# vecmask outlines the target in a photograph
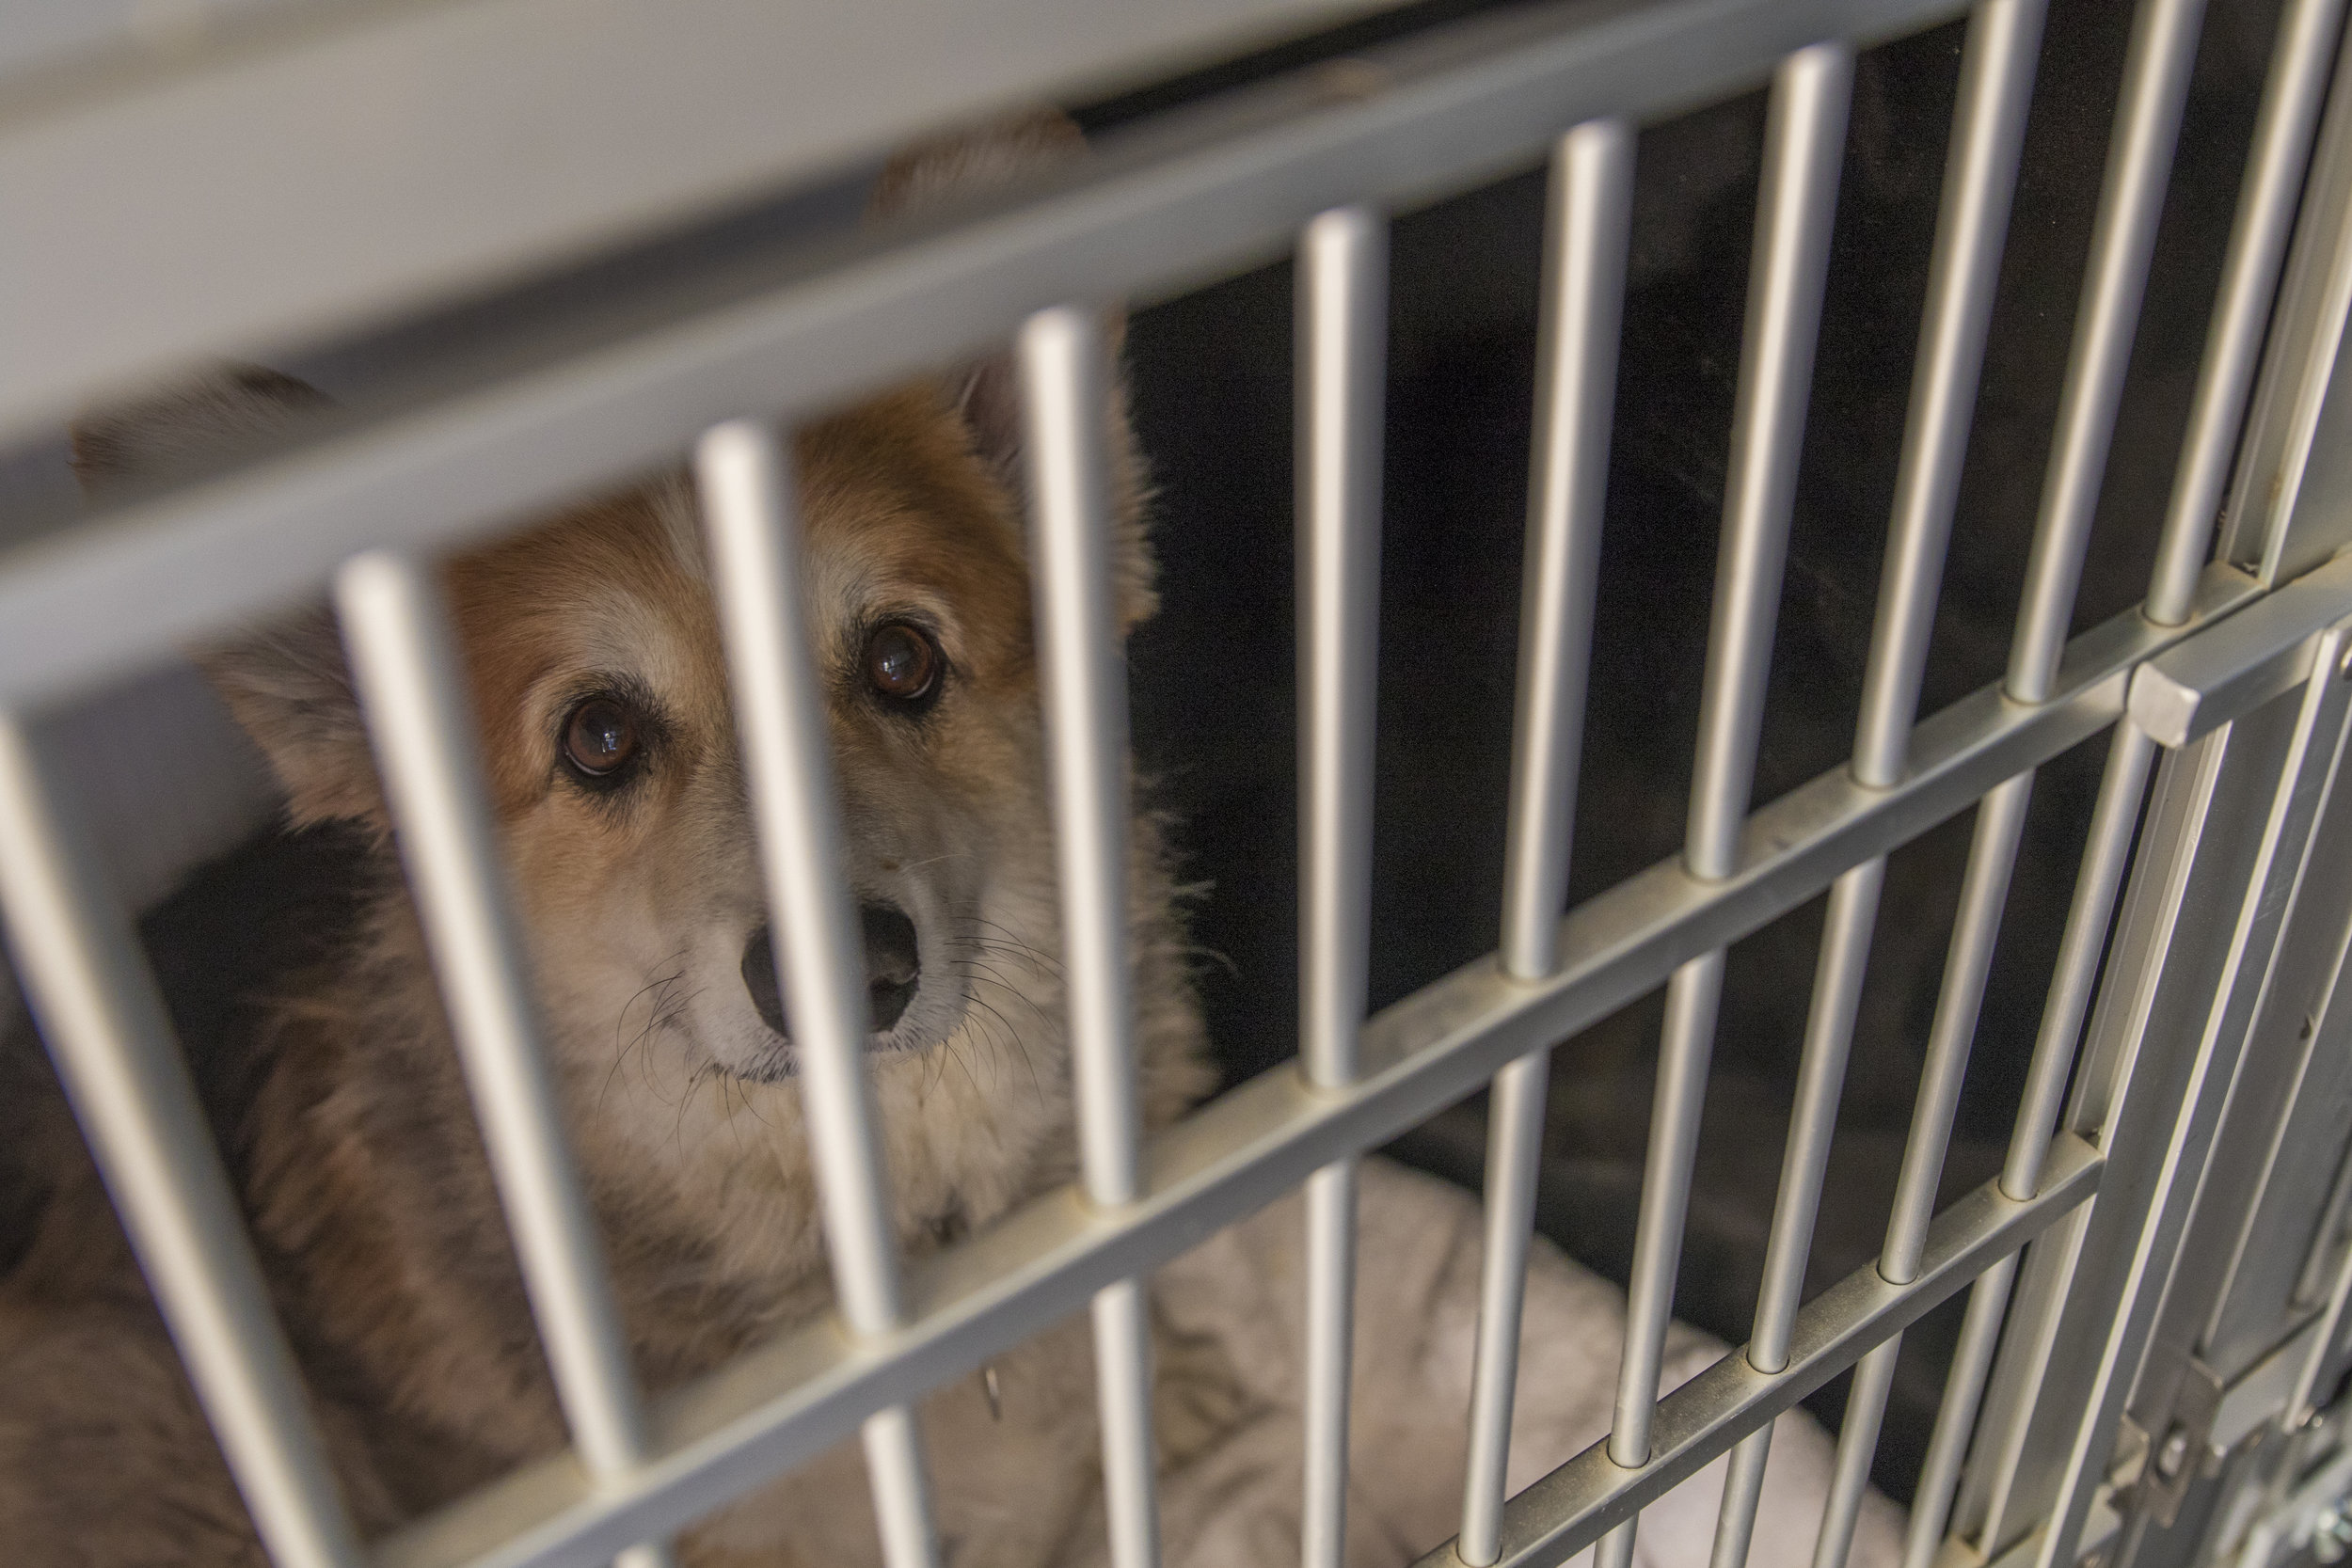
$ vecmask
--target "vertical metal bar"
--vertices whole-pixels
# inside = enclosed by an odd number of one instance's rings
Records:
[[[1306,1432],[1301,1560],[1306,1568],[1336,1568],[1344,1561],[1348,1464],[1348,1424],[1352,1363],[1357,1223],[1357,1160],[1348,1157],[1313,1171],[1306,1184],[1307,1341],[1304,1419]]]
[[[2327,1391],[2320,1382],[2343,1343],[2347,1310],[2352,1310],[2352,1249],[2347,1249],[2337,1269],[2310,1350],[2298,1372],[2281,1426],[2290,1432],[2308,1425],[2316,1413],[2318,1398]],[[2334,1210],[2319,1239],[2324,1247],[2340,1230],[2342,1210]]]
[[[2126,865],[2156,744],[2126,716],[2118,720],[2097,799],[2001,1181],[2002,1192],[2013,1198],[2030,1197],[2037,1187],[2072,1069],[2083,1023],[2096,982],[2119,889]]]
[[[0,712],[0,897],[15,963],[72,1106],[259,1533],[280,1568],[357,1568],[366,1560],[336,1486],[291,1350],[275,1318],[239,1210],[151,974],[61,782],[44,766],[24,719]]]
[[[1879,1272],[1891,1282],[1905,1285],[1916,1276],[2009,887],[2033,782],[2030,771],[2005,781],[1979,802],[1968,863]]]
[[[566,1147],[556,1088],[539,1035],[524,949],[503,882],[473,724],[440,594],[429,569],[405,555],[378,551],[354,557],[337,574],[333,593],[354,676],[433,961],[560,1401],[581,1460],[593,1475],[624,1475],[645,1461],[649,1446],[644,1413],[597,1229]],[[666,1550],[648,1546],[641,1562],[667,1561]]]
[[[1455,1551],[1472,1568],[1498,1560],[1525,1279],[1547,1099],[1549,1052],[1537,1052],[1510,1062],[1493,1079],[1485,1185],[1485,1246],[1482,1259],[1480,1307],[1474,1348],[1463,1522]]]
[[[1298,265],[1299,453],[1297,507],[1300,689],[1302,1061],[1311,1082],[1333,1087],[1354,1081],[1367,992],[1375,711],[1387,310],[1387,227],[1380,215],[1353,206],[1324,213],[1304,230]]]
[[[2017,1255],[2012,1252],[1980,1275],[1974,1285],[1914,1497],[1901,1568],[1931,1568],[1942,1544],[1966,1449],[2002,1325],[2017,1265]]]
[[[1749,804],[1823,293],[1852,80],[1852,50],[1840,41],[1797,50],[1780,62],[1772,91],[1724,514],[1685,852],[1689,873],[1709,880],[1728,876],[1737,866],[1740,833]],[[1631,1468],[1646,1463],[1723,976],[1724,954],[1720,949],[1684,964],[1671,976],[1629,1292],[1627,1330],[1609,1449],[1613,1462]],[[1595,1557],[1599,1568],[1626,1568],[1632,1559],[1638,1516],[1604,1535]]]
[[[1130,1278],[1104,1288],[1090,1303],[1098,1361],[1104,1481],[1112,1562],[1119,1568],[1152,1568],[1159,1557],[1152,1408],[1148,1305],[1142,1280]]]
[[[865,1054],[870,1030],[863,955],[840,855],[842,832],[820,689],[820,668],[804,619],[791,465],[781,439],[763,423],[739,420],[711,428],[696,446],[695,462],[741,742],[756,820],[776,962],[791,1000],[790,1035],[803,1086],[803,1121],[819,1182],[828,1247],[842,1313],[854,1334],[878,1338],[900,1326],[904,1314],[891,1201]],[[911,1410],[896,1406],[868,1418],[862,1433],[885,1554],[893,1568],[925,1568],[938,1557],[916,1425]]]
[[[1860,1508],[1868,1487],[1870,1469],[1903,1336],[1899,1332],[1867,1353],[1856,1365],[1837,1448],[1831,1487],[1825,1501],[1813,1559],[1813,1568],[1844,1568],[1850,1552]]]
[[[1083,308],[1064,305],[1040,311],[1024,324],[1018,348],[1025,394],[1028,472],[1033,509],[1031,558],[1051,778],[1084,1189],[1090,1202],[1105,1207],[1124,1206],[1141,1192],[1140,1135],[1126,905],[1129,795],[1123,658],[1115,635],[1109,580],[1110,514],[1104,421],[1108,394],[1106,356],[1098,321]],[[1103,1289],[1093,1302],[1105,1481],[1113,1560],[1118,1568],[1152,1568],[1158,1557],[1151,1403],[1150,1341],[1143,1286],[1132,1278]]]
[[[1733,1449],[1726,1471],[1724,1489],[1709,1559],[1709,1568],[1742,1568],[1748,1559],[1769,1459],[1773,1423],[1768,1422],[1748,1434]]]
[[[1565,898],[1579,777],[1626,275],[1636,135],[1626,120],[1599,119],[1575,126],[1556,143],[1550,170],[1545,285],[1538,328],[1538,374],[1516,701],[1514,762],[1506,847],[1502,958],[1505,973],[1523,978],[1548,977],[1558,965],[1558,928]]]
[[[2047,0],[1980,0],[1967,31],[1951,135],[1878,610],[1878,631],[1865,682],[1852,766],[1856,780],[1870,786],[1892,786],[1903,774],[1971,426],[2038,58]]]
[[[2027,771],[2004,782],[1980,801],[1954,927],[1879,1270],[1891,1284],[1908,1284],[1917,1275],[2030,794],[2033,775]],[[1817,1545],[1814,1568],[1843,1568],[1871,1465],[1900,1344],[1899,1333],[1877,1347],[1858,1364],[1841,1431],[1836,1474]]]
[[[1836,1118],[1883,876],[1884,861],[1879,858],[1853,868],[1833,884],[1824,923],[1805,1041],[1748,1356],[1759,1371],[1777,1372],[1787,1365],[1789,1338],[1800,1301]]]
[[[1613,1463],[1632,1468],[1647,1463],[1662,1349],[1690,1193],[1691,1178],[1724,972],[1724,953],[1719,949],[1678,967],[1670,981],[1629,1293],[1627,1342],[1621,1366],[1609,1450]]]
[[[2025,703],[2047,700],[2067,635],[2084,553],[2104,475],[2198,40],[2205,0],[2140,0],[2127,55],[2123,91],[2108,158],[2085,287],[2075,327],[2006,685],[2010,697]]]
[[[2160,539],[2159,552],[2143,612],[2156,625],[2176,626],[2186,620],[2200,572],[2211,549],[2213,533],[2299,199],[2335,57],[2334,44],[2343,21],[2344,0],[2291,0],[2276,40],[2185,437]]]
[[[1764,164],[1733,431],[1730,467],[1685,854],[1692,875],[1712,880],[1731,874],[1749,801],[1817,341],[1852,80],[1852,51],[1843,42],[1824,42],[1787,55],[1776,71],[1768,114]]]
[[[1635,134],[1623,120],[1600,119],[1571,128],[1554,148],[1549,203],[1545,287],[1539,328],[1536,438],[1532,464],[1501,957],[1505,974],[1534,980],[1555,970],[1574,824],[1629,228]],[[1481,1307],[1474,1359],[1464,1513],[1457,1551],[1469,1564],[1491,1563],[1498,1557],[1523,1291],[1548,1080],[1548,1048],[1511,1063],[1493,1080]]]
[[[1359,1037],[1367,1004],[1375,717],[1387,310],[1388,230],[1383,217],[1359,206],[1325,212],[1305,227],[1298,260],[1298,625],[1300,673],[1301,1061],[1311,1084],[1330,1088],[1357,1078]],[[1344,1553],[1356,1229],[1355,1159],[1318,1169],[1307,1183],[1308,1291],[1302,1562],[1309,1568],[1340,1568]]]

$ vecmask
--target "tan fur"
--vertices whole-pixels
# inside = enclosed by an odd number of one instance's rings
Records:
[[[765,917],[711,596],[684,481],[670,479],[580,507],[528,533],[458,559],[446,570],[507,862],[526,929],[573,1140],[605,1232],[642,1376],[655,1389],[675,1386],[828,1302],[797,1081],[749,1082],[726,1071],[765,1030],[736,974],[746,934]],[[911,911],[923,942],[923,988],[874,1062],[900,1229],[910,1251],[929,1250],[1070,1176],[1073,1140],[1025,568],[1014,506],[946,392],[926,383],[802,432],[805,569],[826,669],[854,887]],[[561,1429],[414,916],[387,867],[357,948],[295,986],[275,1014],[270,1069],[246,1125],[247,1196],[286,1317],[299,1326],[323,1403],[368,1434],[344,1474],[369,1525],[382,1527],[561,1443]],[[295,824],[349,817],[388,833],[361,732],[323,621],[223,650],[211,661],[226,697],[280,769]],[[1150,817],[1138,821],[1133,880],[1148,1116],[1162,1124],[1207,1085],[1163,856]],[[555,764],[561,718],[580,693],[620,682],[649,694],[661,724],[644,784],[612,800],[574,788]],[[919,723],[876,708],[853,668],[866,627],[898,614],[934,627],[950,664],[947,692]],[[61,1339],[28,1326],[10,1365],[86,1366],[87,1323]],[[123,1364],[147,1381],[176,1382],[150,1316],[135,1304],[143,1352]],[[1012,1378],[1019,1402],[1066,1379],[1067,1345]],[[77,1396],[102,1408],[155,1403],[111,1375]],[[204,1446],[178,1388],[173,1446]],[[123,1513],[126,1498],[84,1495],[88,1510]],[[1069,1425],[1087,1404],[1061,1400],[1048,1424]],[[51,1230],[90,1223],[62,1204]]]

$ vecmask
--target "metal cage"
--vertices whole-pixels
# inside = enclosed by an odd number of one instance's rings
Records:
[[[1739,1568],[1773,1417],[1850,1367],[1823,1568],[1842,1562],[1905,1327],[1970,1292],[1913,1514],[1906,1566],[2217,1560],[2267,1568],[2310,1539],[2352,1475],[2344,1409],[2352,1011],[2332,1006],[2352,912],[2352,793],[2335,795],[2352,719],[2352,397],[2336,380],[2352,280],[2352,102],[2331,93],[2343,0],[2287,0],[2145,604],[2067,639],[2204,10],[2199,0],[2139,0],[2006,680],[1939,713],[1915,716],[2042,36],[2044,0],[1645,0],[1543,5],[1461,22],[1240,91],[1016,196],[727,277],[588,304],[560,329],[517,327],[405,404],[238,469],[118,507],[0,556],[0,880],[18,970],[205,1405],[273,1558],[291,1568],[664,1560],[661,1541],[706,1511],[861,1432],[894,1563],[935,1561],[910,1406],[1041,1324],[1092,1306],[1114,1560],[1156,1560],[1142,1278],[1211,1230],[1302,1184],[1308,1190],[1311,1332],[1305,1560],[1337,1562],[1345,1478],[1355,1160],[1491,1081],[1486,1263],[1462,1530],[1435,1565],[1629,1561],[1639,1512],[1716,1457],[1732,1454],[1716,1568]],[[363,1549],[344,1513],[126,911],[46,752],[41,716],[177,645],[331,585],[574,1448]],[[692,450],[722,590],[781,958],[808,1019],[807,1090],[840,1313],[746,1356],[650,1414],[632,1383],[598,1249],[538,1054],[448,637],[423,560],[535,504]],[[1083,1143],[1079,1203],[1053,1194],[915,1273],[901,1270],[887,1223],[880,1153],[859,1064],[854,927],[797,594],[787,449],[772,433],[865,387],[1015,336],[1030,435],[1037,603]],[[1146,1146],[1137,1128],[1121,892],[1126,715],[1108,620],[1099,324],[1078,301],[1166,294],[1295,246],[1298,261],[1302,1048]],[[1549,155],[1552,166],[1501,952],[1364,1017],[1387,214]],[[1684,854],[1559,914],[1565,901],[1624,280],[1634,127],[1770,79],[1769,119],[1727,498]],[[1970,18],[1865,694],[1850,765],[1750,811],[1856,49]],[[1511,1393],[1549,1047],[1661,985],[1667,1008],[1615,1418],[1609,1440],[1504,1497]],[[1829,894],[1796,1108],[1749,1342],[1660,1399],[1660,1370],[1727,944],[1824,890]],[[1800,1300],[1886,856],[1937,824],[1977,809],[1954,931],[1893,1219],[1878,1261]],[[19,215],[178,136],[218,151],[260,133],[243,106],[334,87],[341,71],[429,70],[469,11],[490,48],[523,50],[532,8],[515,0],[320,27],[277,52],[32,96],[0,133],[0,189]],[[1937,1184],[2035,768],[2103,732],[2111,736],[2007,1165],[1936,1213]],[[213,279],[136,318],[86,360],[52,341],[98,284],[79,271],[106,225],[69,202],[54,230],[0,255],[9,364],[0,411],[19,429],[192,351],[261,340],[329,308],[316,289],[282,310],[255,297],[288,279]],[[469,258],[392,256],[378,296],[448,284]],[[1274,6],[1200,11],[1200,29],[1240,40],[1296,24]],[[700,199],[677,170],[646,176],[644,207]],[[1181,28],[1118,46],[1159,59]]]

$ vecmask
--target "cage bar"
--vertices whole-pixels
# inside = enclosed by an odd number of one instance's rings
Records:
[[[358,1568],[366,1560],[330,1468],[292,1351],[275,1316],[238,1205],[155,983],[126,914],[105,883],[97,851],[23,716],[0,711],[0,898],[9,947],[64,1088],[239,1489],[273,1560],[286,1568]]]
[[[1853,51],[1843,42],[1827,42],[1788,55],[1776,71],[1770,103],[1748,304],[1733,422],[1731,455],[1685,854],[1692,875],[1717,880],[1734,868],[1750,797],[1821,310],[1852,81]]]
[[[1054,815],[1084,1191],[1093,1204],[1110,1210],[1133,1203],[1143,1194],[1134,1006],[1127,939],[1128,736],[1123,663],[1114,627],[1108,562],[1111,529],[1104,420],[1109,368],[1099,322],[1084,308],[1061,305],[1036,313],[1023,327],[1018,347],[1025,401],[1028,477],[1032,499],[1031,562]],[[1140,1281],[1130,1278],[1103,1288],[1092,1304],[1113,1562],[1120,1568],[1152,1568],[1158,1557],[1147,1304]]]
[[[1881,1263],[1882,1272],[1893,1282],[1903,1283],[1915,1275],[1926,1227],[1932,1210],[2030,796],[2034,774],[2026,771],[2001,784],[1979,803],[1966,869]]]
[[[1928,1230],[2034,778],[2029,770],[2003,783],[1980,801],[1936,1008],[1878,1272],[1890,1283],[1906,1284],[1918,1276]],[[1813,1568],[1843,1568],[1879,1436],[1902,1337],[1898,1332],[1857,1365],[1839,1437],[1836,1476],[1824,1513]]]
[[[1888,786],[1900,780],[1914,721],[1973,418],[2035,76],[2047,0],[1980,0],[1968,27],[1902,448],[1871,658],[1867,667],[1853,760],[1855,778],[1867,784]]]
[[[2135,20],[2082,299],[2079,307],[2006,684],[2012,697],[2027,703],[2045,700],[2065,641],[2128,364],[2203,16],[2204,0],[2141,0]]]
[[[790,1001],[790,1042],[803,1083],[803,1123],[821,1194],[827,1243],[842,1314],[854,1335],[875,1339],[901,1327],[905,1315],[890,1196],[866,1054],[870,1027],[863,954],[839,847],[843,841],[817,658],[803,608],[793,469],[776,433],[752,420],[716,425],[697,444],[695,465],[744,759],[755,809],[774,959]],[[885,1555],[892,1568],[926,1568],[939,1558],[915,1419],[907,1406],[894,1406],[868,1417],[861,1431]]]
[[[2126,715],[2116,725],[2085,847],[2001,1180],[2003,1190],[2013,1197],[2028,1196],[2038,1184],[2097,979],[2115,904],[2125,873],[2155,745]]]
[[[1746,325],[1734,420],[1731,461],[1684,860],[1691,876],[1714,880],[1733,874],[1749,801],[1820,319],[1852,81],[1852,51],[1841,41],[1798,50],[1778,66],[1770,103]],[[1671,978],[1628,1298],[1627,1331],[1608,1452],[1616,1465],[1645,1465],[1724,970],[1720,947],[1682,965]],[[1624,1568],[1631,1561],[1636,1520],[1629,1519],[1601,1543],[1597,1568]]]
[[[1495,1561],[1499,1552],[1527,1260],[1531,1244],[1546,1106],[1549,1048],[1548,1044],[1505,1065],[1492,1079],[1485,1180],[1479,1314],[1473,1349],[1463,1517],[1456,1548],[1464,1563],[1479,1568]]]
[[[1627,264],[1636,135],[1629,122],[1614,119],[1588,121],[1568,131],[1553,149],[1549,183],[1544,287],[1539,308],[1536,401],[1525,560],[1501,957],[1504,973],[1533,978],[1549,974],[1558,967],[1558,922],[1565,900],[1579,778]]]
[[[2176,624],[2185,612],[2201,569],[2211,552],[2215,524],[2236,451],[2240,431],[2323,106],[2338,57],[2335,41],[2343,24],[2344,0],[2292,0],[2280,20],[2178,465],[2160,536],[2159,553],[2143,611],[2157,625]]]
[[[1872,1348],[1855,1366],[1835,1460],[1832,1484],[1824,1504],[1811,1568],[1845,1568],[1862,1503],[1868,1488],[1871,1466],[1903,1337],[1899,1331]]]
[[[1300,671],[1301,1064],[1311,1085],[1343,1086],[1359,1074],[1359,1040],[1367,1005],[1381,490],[1388,299],[1386,220],[1368,209],[1352,206],[1319,214],[1302,233],[1297,270],[1298,451],[1298,628]],[[1344,1557],[1349,1391],[1352,1361],[1356,1218],[1354,1158],[1326,1166],[1309,1179],[1306,1201],[1308,1284],[1302,1561],[1306,1568],[1338,1568]]]
[[[1900,1568],[1931,1568],[1941,1548],[1966,1449],[2004,1320],[2017,1266],[2017,1255],[2011,1252],[1980,1275],[1974,1284],[1914,1495]]]
[[[1545,284],[1540,309],[1534,448],[1532,464],[1500,962],[1505,974],[1538,980],[1556,969],[1573,832],[1629,239],[1635,134],[1623,120],[1604,119],[1575,126],[1554,147],[1548,198]],[[1460,1553],[1472,1565],[1494,1560],[1503,1499],[1523,1291],[1547,1092],[1549,1044],[1504,1067],[1492,1083],[1480,1314],[1474,1351]]]
[[[1801,1295],[1853,1026],[1861,993],[1885,863],[1880,857],[1843,874],[1831,888],[1795,1098],[1748,1357],[1760,1371],[1776,1371],[1785,1364],[1788,1333]]]
[[[454,635],[430,569],[403,554],[373,551],[354,558],[337,574],[335,598],[354,678],[437,975],[564,1416],[584,1464],[597,1476],[626,1476],[648,1456],[647,1429],[600,1237],[568,1150],[558,1096],[540,1036],[521,938],[503,882],[472,716],[454,655]],[[657,1568],[669,1560],[666,1546],[645,1545],[630,1553],[628,1568]]]

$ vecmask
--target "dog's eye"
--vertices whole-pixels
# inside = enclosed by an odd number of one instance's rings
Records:
[[[900,705],[920,705],[936,691],[945,659],[935,641],[925,630],[904,622],[888,622],[875,628],[867,638],[865,652],[865,678],[878,695]]]
[[[576,771],[593,780],[613,776],[636,755],[641,746],[637,717],[627,705],[609,697],[593,697],[579,704],[567,718],[564,732],[563,748],[565,760]]]

